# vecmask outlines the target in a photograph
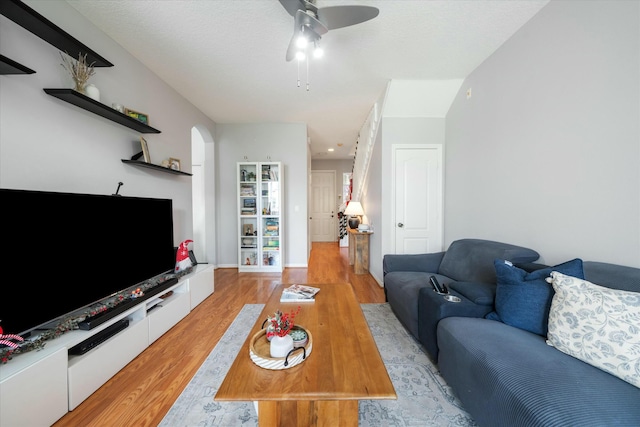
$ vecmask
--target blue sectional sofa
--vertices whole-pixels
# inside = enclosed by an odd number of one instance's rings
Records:
[[[620,308],[620,312],[631,317],[625,330],[632,339],[640,338],[640,269],[604,263],[575,260],[553,267],[534,263],[539,255],[533,250],[503,243],[473,239],[463,239],[452,243],[447,251],[434,254],[408,255],[385,255],[384,260],[384,284],[388,302],[396,315],[414,337],[421,342],[449,385],[479,426],[493,427],[506,426],[640,426],[640,383],[636,382],[640,376],[640,342],[621,357],[629,359],[629,375],[625,380],[549,344],[556,330],[540,331],[526,325],[536,323],[529,317],[516,327],[510,317],[527,312],[526,307],[508,313],[501,304],[515,304],[502,275],[495,274],[504,262],[520,274],[526,288],[518,287],[514,289],[529,289],[524,301],[542,308],[538,312],[557,320],[559,309],[551,310],[535,299],[554,298],[556,283],[575,274],[578,285],[591,284],[622,291],[626,307]],[[461,302],[450,302],[432,290],[428,280],[432,274],[449,287],[450,294],[459,298]],[[555,272],[551,281],[549,272],[564,270],[573,273],[567,276]],[[594,331],[596,339],[607,340]],[[543,287],[541,280],[554,283]],[[546,295],[536,294],[539,290],[550,293]]]
[[[462,239],[452,242],[446,252],[409,255],[385,255],[383,259],[384,288],[387,301],[400,321],[416,339],[420,340],[433,360],[437,360],[436,326],[441,318],[459,315],[464,316],[482,317],[493,310],[493,301],[495,297],[496,277],[494,259],[503,259],[518,263],[532,263],[540,258],[538,252],[527,248],[499,242],[477,239]],[[432,276],[455,292],[465,296],[464,300],[457,304],[441,304],[441,298],[431,299],[434,294],[428,279]]]

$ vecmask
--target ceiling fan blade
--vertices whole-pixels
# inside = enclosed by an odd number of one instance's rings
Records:
[[[327,26],[322,22],[311,15],[306,13],[302,10],[297,10],[295,17],[294,31],[300,31],[302,26],[306,26],[318,35],[322,35],[328,32]]]
[[[280,3],[291,16],[295,16],[295,14],[297,10],[303,8],[303,5],[300,0],[279,0]]]
[[[288,46],[286,54],[286,61],[288,62],[295,58],[296,53],[295,42],[295,41],[297,34],[295,31]]]
[[[378,16],[379,12],[378,8],[367,6],[361,6],[332,6],[319,8],[317,14],[319,20],[330,30],[341,28],[361,23],[372,19]]]
[[[317,7],[313,4],[307,1],[303,0],[279,0],[280,3],[291,16],[295,16],[296,12],[299,10],[311,10],[317,13]]]

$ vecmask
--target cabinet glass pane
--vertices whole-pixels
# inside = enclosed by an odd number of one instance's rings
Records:
[[[258,230],[256,218],[241,218],[241,236],[243,237],[242,241],[244,247],[245,242],[254,244],[254,248],[257,241]],[[251,241],[246,240],[245,237],[250,237]]]
[[[280,256],[279,252],[275,251],[265,251],[267,252],[263,252],[263,265],[266,266],[279,266],[280,264]]]
[[[263,218],[263,248],[262,246],[263,254],[263,265],[280,265],[280,256],[279,252],[280,248],[280,229],[279,218],[266,217],[268,218]]]
[[[241,252],[243,265],[248,266],[252,266],[257,265],[258,254],[257,250],[248,250],[242,249]]]
[[[278,165],[261,165],[261,211],[263,215],[280,215],[280,207],[279,203],[280,197],[280,183],[279,179],[280,173]]]
[[[254,164],[239,164],[240,175],[238,178],[240,183],[247,182],[256,182],[257,178],[256,172],[258,167]]]

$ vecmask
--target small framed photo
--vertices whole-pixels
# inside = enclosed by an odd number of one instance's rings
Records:
[[[140,142],[144,160],[147,163],[151,163],[150,155],[147,142],[141,135],[140,140]]]
[[[243,235],[246,236],[253,236],[254,234],[253,224],[244,224],[243,227]]]
[[[147,125],[149,125],[149,116],[146,114],[139,112],[126,108],[125,107],[124,112],[124,113],[128,116],[133,118]]]
[[[181,169],[180,160],[176,158],[169,158],[169,168],[175,170],[180,171]]]

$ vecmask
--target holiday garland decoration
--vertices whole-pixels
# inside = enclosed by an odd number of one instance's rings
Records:
[[[14,355],[25,353],[34,350],[41,350],[46,345],[46,341],[56,338],[69,331],[79,329],[78,324],[86,319],[106,311],[126,302],[144,295],[144,292],[154,288],[169,279],[174,278],[179,278],[192,272],[193,268],[189,268],[178,273],[160,275],[140,284],[122,291],[94,305],[73,313],[66,317],[60,319],[56,326],[43,332],[36,337],[32,339],[25,340],[18,335],[8,334],[3,335],[2,329],[0,326],[0,345],[4,345],[7,347],[0,347],[0,364],[5,364],[12,359]],[[20,341],[17,343],[10,340],[12,340]]]
[[[8,346],[14,349],[19,347],[18,346],[20,345],[10,340],[15,340],[20,342],[25,340],[23,338],[18,335],[12,334],[3,334],[3,330],[1,326],[0,327],[0,344]]]

